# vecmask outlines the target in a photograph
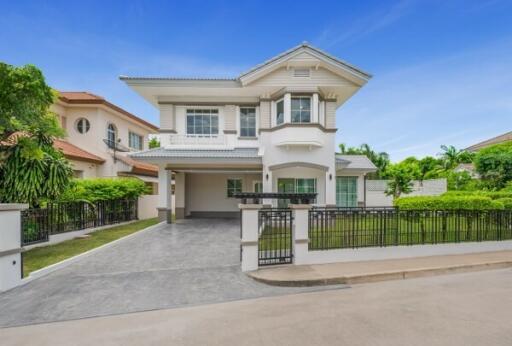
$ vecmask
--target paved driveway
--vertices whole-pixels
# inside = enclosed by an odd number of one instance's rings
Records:
[[[268,286],[254,281],[240,271],[239,262],[239,220],[190,219],[178,224],[166,225],[156,229],[138,234],[83,259],[65,268],[0,295],[0,326],[10,326],[64,320],[165,308],[212,303],[317,290],[313,288],[285,288]]]

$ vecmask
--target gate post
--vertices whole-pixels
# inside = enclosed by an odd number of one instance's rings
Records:
[[[21,232],[21,210],[28,208],[27,204],[0,204],[0,224],[2,225],[0,233],[0,292],[8,290],[21,284],[22,275],[21,258],[22,245]]]
[[[307,264],[307,260],[309,248],[309,212],[312,206],[307,204],[291,204],[289,205],[292,210],[292,216],[293,220],[292,225],[292,237],[293,263],[297,265],[302,264]]]
[[[259,224],[259,210],[264,206],[260,204],[238,204],[241,211],[241,268],[243,272],[258,270],[258,254]]]

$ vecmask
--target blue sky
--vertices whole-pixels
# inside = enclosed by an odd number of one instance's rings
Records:
[[[441,144],[452,144],[461,148],[484,139],[512,130],[512,1],[486,0],[470,1],[259,1],[8,1],[0,0],[0,60],[15,65],[31,63],[41,68],[52,86],[60,90],[85,90],[101,95],[129,111],[157,124],[159,113],[118,79],[119,75],[234,77],[245,70],[303,41],[307,41],[373,74],[373,79],[338,111],[338,141],[353,145],[368,143],[377,150],[389,152],[394,161],[412,155],[436,155]]]

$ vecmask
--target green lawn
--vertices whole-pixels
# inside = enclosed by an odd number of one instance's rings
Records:
[[[311,250],[369,247],[426,244],[503,240],[512,239],[512,219],[508,218],[498,219],[484,215],[469,217],[463,216],[455,217],[451,215],[444,217],[398,217],[387,218],[368,216],[364,217],[342,216],[314,222],[309,232],[309,249]],[[260,236],[259,243],[259,251],[272,250],[286,250],[290,248],[291,240],[291,232],[289,228],[285,229],[276,225],[272,226],[267,225]]]
[[[81,239],[73,239],[58,244],[31,249],[23,253],[23,264],[24,276],[28,276],[33,271],[40,269],[95,248],[146,228],[159,222],[157,218],[138,221],[130,224],[110,228],[90,233],[89,237]]]

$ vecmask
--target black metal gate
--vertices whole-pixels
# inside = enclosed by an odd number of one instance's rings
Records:
[[[292,263],[292,211],[287,208],[270,208],[259,210],[259,219],[258,228],[259,232],[258,251],[258,262],[259,266],[282,264]]]

